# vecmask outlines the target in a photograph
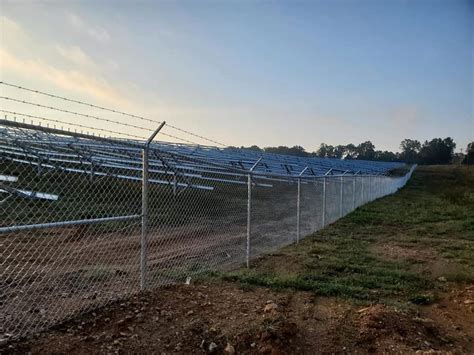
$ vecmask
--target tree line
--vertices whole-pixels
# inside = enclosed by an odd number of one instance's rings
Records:
[[[435,138],[429,141],[421,142],[414,139],[403,139],[400,145],[400,152],[396,152],[377,150],[371,141],[367,141],[356,145],[351,143],[346,145],[337,145],[335,146],[322,143],[317,151],[311,152],[307,152],[303,147],[299,146],[287,147],[288,146],[269,147],[261,148],[256,145],[241,148],[255,151],[291,155],[303,157],[317,157],[343,159],[350,159],[380,161],[413,163],[422,164],[450,164],[454,162],[465,164],[474,164],[474,142],[469,143],[464,153],[455,153],[456,144],[450,136],[446,138]]]

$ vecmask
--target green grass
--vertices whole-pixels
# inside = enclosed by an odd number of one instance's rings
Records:
[[[356,301],[405,302],[419,304],[428,304],[435,301],[437,288],[441,286],[435,271],[437,262],[441,269],[447,265],[444,275],[449,282],[474,282],[474,171],[461,167],[419,167],[406,187],[394,195],[383,198],[360,208],[329,227],[306,238],[297,246],[286,247],[277,254],[265,256],[255,261],[250,269],[243,269],[222,275],[224,279],[238,282],[244,285],[258,285],[278,289],[291,289],[311,291],[318,295],[343,297]],[[376,250],[383,250],[385,246],[396,246],[413,252],[407,257],[388,258]],[[430,250],[431,259],[417,258],[416,250],[423,251]]]

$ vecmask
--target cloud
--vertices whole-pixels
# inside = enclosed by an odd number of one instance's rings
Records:
[[[37,46],[39,41],[26,31],[16,22],[5,16],[0,16],[2,46],[0,48],[0,72],[3,76],[12,73],[27,78],[38,79],[55,85],[60,88],[103,100],[111,104],[123,106],[127,104],[127,100],[108,82],[100,74],[100,67],[85,53],[77,46],[68,46],[41,41],[41,46]],[[56,52],[60,55],[50,55]]]
[[[71,25],[77,30],[81,32],[86,34],[94,39],[99,42],[105,42],[110,40],[110,36],[108,32],[103,28],[98,26],[94,26],[86,22],[80,17],[76,14],[70,13],[68,15],[68,19]]]
[[[69,70],[59,69],[51,65],[45,63],[38,59],[21,59],[4,49],[0,49],[0,71],[12,71],[27,77],[32,77],[46,81],[66,90],[70,90],[106,101],[112,104],[123,106],[126,101],[123,96],[112,87],[104,80],[99,77],[90,75],[77,70]]]
[[[77,46],[63,46],[58,44],[56,47],[56,51],[64,58],[73,64],[77,66],[85,68],[94,69],[97,67],[91,58],[83,52],[81,48]]]

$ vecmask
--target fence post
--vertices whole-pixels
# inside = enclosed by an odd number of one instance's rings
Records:
[[[353,187],[352,191],[353,197],[353,210],[357,209],[356,208],[356,196],[355,198],[356,194],[356,175],[354,175],[353,178]]]
[[[248,181],[247,185],[248,189],[247,214],[247,227],[246,250],[246,265],[248,269],[250,267],[251,245],[251,206],[252,208],[251,201],[252,203],[251,198],[252,180],[251,173],[260,162],[263,158],[264,157],[260,157],[257,161],[250,169],[248,175]]]
[[[249,172],[248,177],[248,191],[247,212],[247,228],[246,249],[246,265],[248,269],[250,265],[250,244],[251,224],[251,175]]]
[[[296,244],[300,243],[299,242],[300,232],[300,211],[301,185],[301,179],[302,178],[298,177],[297,182],[297,223],[296,240]]]
[[[324,176],[323,179],[323,198],[322,209],[323,207],[322,216],[322,225],[323,229],[325,227],[326,209],[326,176]]]
[[[300,234],[300,214],[301,186],[301,177],[304,172],[308,169],[307,165],[301,172],[298,177],[297,182],[297,217],[296,244],[300,243],[299,242]]]
[[[340,216],[342,219],[343,215],[343,183],[343,176],[341,176],[340,181]]]
[[[154,132],[145,143],[142,150],[142,212],[140,248],[140,289],[144,291],[147,287],[147,254],[148,242],[147,238],[148,226],[148,188],[149,166],[149,147],[152,141],[165,124],[163,121],[158,128]]]
[[[148,152],[149,150],[147,146],[145,146],[142,151],[142,161],[143,165],[142,178],[142,221],[141,230],[140,253],[140,289],[142,290],[146,289],[146,281],[147,259],[147,230],[148,204]]]

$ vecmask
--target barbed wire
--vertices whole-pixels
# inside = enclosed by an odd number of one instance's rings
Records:
[[[48,109],[64,113],[71,114],[88,118],[90,118],[110,123],[113,123],[137,129],[144,130],[149,132],[153,132],[153,129],[140,126],[134,125],[113,120],[108,119],[101,117],[76,112],[51,106],[41,104],[24,100],[17,99],[10,97],[4,96],[0,96],[0,99],[2,99],[15,102],[29,105]]]
[[[53,119],[51,119],[39,116],[31,115],[19,112],[0,109],[0,112],[6,113],[8,114],[22,116],[46,121],[51,122],[78,127],[85,129],[95,130],[109,133],[121,135],[133,138],[144,139],[144,137],[135,135],[132,135],[127,133],[123,133],[111,130],[104,129],[98,128],[93,127],[80,124],[74,123]]]
[[[39,116],[31,115],[19,112],[0,109],[0,112],[8,113],[9,114],[22,116],[58,123],[94,130],[111,133],[131,137],[129,138],[134,138],[142,140],[146,138],[142,136],[133,135],[116,131],[87,126],[79,124],[71,123],[64,121],[52,119],[47,118]],[[160,131],[160,135],[180,141],[188,143],[194,145],[199,145],[198,143],[176,136]]]
[[[0,85],[3,85],[34,93],[39,94],[58,99],[87,106],[98,109],[134,118],[154,123],[160,124],[161,121],[154,120],[141,116],[128,113],[121,111],[100,106],[77,100],[68,98],[61,96],[44,92],[39,90],[32,89],[0,81]],[[196,134],[184,129],[168,124],[165,126],[189,135],[202,139],[221,146],[227,146],[227,145],[203,136]]]

